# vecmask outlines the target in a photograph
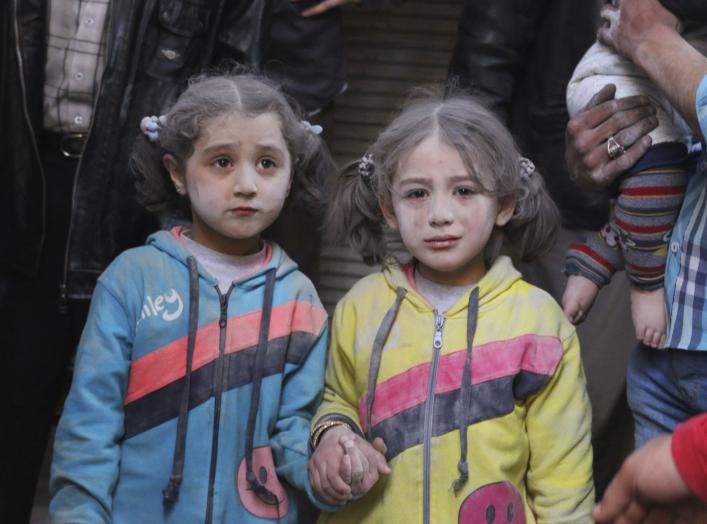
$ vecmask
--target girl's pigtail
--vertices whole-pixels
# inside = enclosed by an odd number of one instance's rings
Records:
[[[139,203],[148,211],[157,215],[173,212],[177,210],[186,216],[189,216],[189,206],[187,198],[178,194],[175,189],[163,162],[163,157],[167,152],[163,144],[165,140],[170,141],[171,133],[165,130],[167,123],[167,116],[153,117],[144,117],[140,124],[141,134],[136,137],[129,163],[131,169],[135,177],[136,197]]]
[[[513,254],[523,261],[527,261],[535,259],[549,251],[555,243],[560,223],[560,215],[557,207],[547,191],[542,175],[535,168],[532,162],[526,158],[521,158],[519,162],[520,180],[520,193],[516,201],[514,213],[512,217],[503,229]]]
[[[291,197],[288,201],[288,205],[295,209],[302,210],[312,217],[320,218],[324,212],[326,203],[326,194],[327,181],[332,179],[335,175],[337,168],[335,163],[326,144],[318,132],[305,128],[299,153],[294,156],[294,171],[291,192]],[[313,126],[306,122],[302,122],[302,125],[316,130],[320,126]]]
[[[382,225],[384,220],[380,207],[376,185],[381,177],[376,169],[376,163],[371,155],[367,154],[360,159],[346,165],[336,181],[325,222],[328,233],[335,242],[349,245],[352,249],[361,254],[367,263],[372,264],[383,259],[385,252]]]

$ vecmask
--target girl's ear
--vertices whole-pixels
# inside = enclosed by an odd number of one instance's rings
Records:
[[[394,231],[399,229],[397,218],[391,205],[390,205],[379,198],[378,203],[384,218],[389,227],[391,227]]]
[[[186,182],[182,173],[179,168],[179,164],[176,158],[171,154],[168,153],[162,156],[163,165],[168,172],[178,194],[182,195],[186,195]]]
[[[291,172],[285,198],[289,198],[296,173],[297,166],[293,165],[291,169]]]
[[[499,206],[495,222],[496,226],[503,226],[508,223],[512,216],[515,210],[516,201],[513,197],[509,196],[498,200]]]

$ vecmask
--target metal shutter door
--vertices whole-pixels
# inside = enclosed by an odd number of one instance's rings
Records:
[[[341,165],[359,157],[398,110],[412,87],[427,84],[444,82],[456,36],[463,0],[410,1],[397,8],[374,12],[348,6],[344,11],[344,29],[346,37],[349,87],[347,92],[337,98],[333,114],[334,128],[330,144],[337,163]],[[347,247],[337,246],[325,240],[321,250],[319,292],[326,308],[331,312],[339,299],[362,277],[380,268],[365,265],[359,256]],[[396,251],[403,247],[390,235],[391,247]]]

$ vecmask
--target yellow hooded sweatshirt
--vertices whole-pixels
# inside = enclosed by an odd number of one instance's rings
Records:
[[[501,256],[472,289],[444,314],[435,310],[412,286],[412,266],[387,266],[383,271],[360,280],[338,304],[334,316],[324,399],[314,418],[313,426],[328,420],[344,420],[369,440],[379,436],[385,440],[391,475],[381,478],[367,494],[335,513],[323,513],[319,522],[343,523],[578,524],[593,521],[590,514],[594,500],[590,435],[591,417],[577,335],[551,296],[521,279],[508,257]]]

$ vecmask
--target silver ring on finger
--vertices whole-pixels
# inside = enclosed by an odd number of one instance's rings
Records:
[[[610,160],[614,160],[624,154],[626,150],[622,145],[618,143],[612,133],[609,137],[607,141],[607,150],[608,156]]]

